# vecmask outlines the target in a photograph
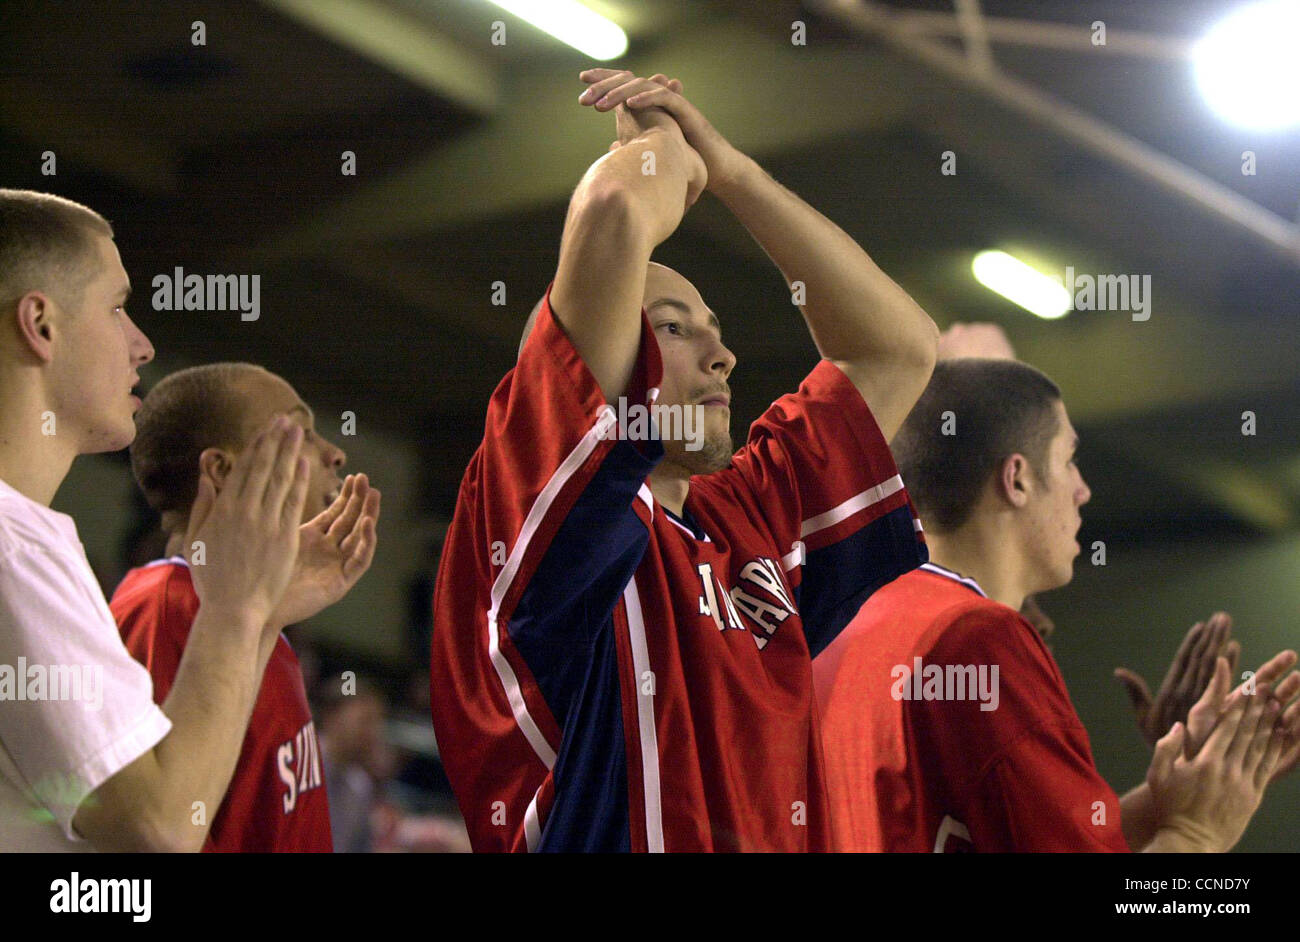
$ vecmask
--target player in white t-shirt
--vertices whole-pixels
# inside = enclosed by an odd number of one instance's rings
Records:
[[[301,556],[299,528],[308,480],[301,425],[279,416],[236,461],[219,496],[205,478],[200,482],[185,543],[201,604],[169,695],[160,708],[153,703],[150,675],[127,653],[70,518],[48,507],[76,455],[124,449],[133,439],[137,369],[154,357],[153,347],[124,310],[130,287],[106,220],[84,206],[47,194],[0,189],[0,560],[0,851],[199,850],[231,778],[266,661],[283,625],[302,619],[342,596],[369,566],[374,550],[374,519],[361,513],[351,533],[325,537]]]

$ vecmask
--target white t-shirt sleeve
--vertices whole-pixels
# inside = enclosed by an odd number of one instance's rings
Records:
[[[152,682],[147,670],[130,656],[79,547],[46,547],[0,533],[0,741],[7,755],[10,774],[15,768],[23,781],[14,783],[50,813],[68,840],[81,840],[71,825],[80,804],[99,786],[160,741],[171,730],[171,722],[152,699]]]

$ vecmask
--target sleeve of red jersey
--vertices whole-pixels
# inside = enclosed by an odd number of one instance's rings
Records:
[[[976,696],[923,702],[929,728],[923,739],[926,748],[941,751],[944,757],[937,771],[946,778],[950,799],[978,852],[1128,851],[1121,829],[1118,797],[1096,770],[1085,730],[1073,707],[1056,664],[1030,625],[1009,609],[1000,612],[987,607],[961,617],[939,639],[924,662],[944,667],[974,667],[979,686]],[[952,697],[955,685],[948,684],[944,692]]]
[[[489,407],[477,481],[482,546],[477,549],[491,560],[491,614],[498,623],[509,623],[524,595],[545,597],[539,612],[531,605],[527,624],[511,625],[511,638],[526,643],[519,633],[537,630],[539,643],[554,646],[555,632],[574,623],[552,624],[542,614],[561,611],[580,597],[592,609],[591,587],[605,584],[607,573],[633,547],[646,541],[652,502],[646,479],[663,453],[660,443],[636,436],[636,425],[619,426],[620,412],[626,408],[649,409],[663,373],[657,344],[642,312],[643,335],[638,360],[620,406],[610,407],[595,379],[551,311],[548,290],[537,319],[514,370],[495,392]],[[545,581],[534,578],[545,561]],[[621,591],[620,585],[611,595],[610,605]]]
[[[1121,828],[1119,798],[1096,770],[1082,725],[1043,725],[1027,732],[988,769],[971,794],[966,814],[972,842],[982,852],[1128,852]]]
[[[747,445],[733,458],[732,467],[785,553],[781,561],[795,594],[810,650],[814,657],[839,634],[873,591],[927,561],[923,535],[888,446],[862,396],[838,367],[824,359],[807,377],[796,393],[779,398],[751,428]]]
[[[618,404],[611,410],[599,385],[551,311],[548,292],[514,369],[503,379],[489,402],[483,442],[464,477],[437,578],[431,669],[432,713],[446,768],[457,794],[476,849],[519,849],[538,837],[527,829],[544,818],[549,801],[548,775],[555,762],[568,709],[580,689],[593,634],[607,621],[647,545],[653,502],[646,479],[662,455],[662,444],[620,434]],[[663,375],[659,349],[642,311],[642,339],[637,363],[623,396],[623,410],[648,407]],[[499,827],[491,803],[504,800],[511,827]]]

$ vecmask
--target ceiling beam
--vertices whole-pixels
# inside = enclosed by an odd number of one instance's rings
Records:
[[[1108,429],[1106,433],[1106,451],[1124,455],[1125,460],[1178,483],[1207,502],[1247,525],[1265,533],[1275,534],[1290,531],[1300,524],[1300,503],[1285,485],[1253,468],[1244,461],[1231,460],[1205,453],[1190,455],[1142,433]],[[1134,474],[1135,479],[1143,481],[1144,475]]]
[[[996,68],[991,49],[986,21],[982,14],[978,0],[955,0],[955,21],[966,49],[967,56],[973,68],[982,72],[991,72]]]
[[[45,85],[12,72],[0,77],[0,121],[33,146],[30,170],[35,171],[41,165],[41,155],[46,149],[55,153],[58,169],[68,173],[78,164],[126,183],[149,197],[175,196],[180,189],[176,157],[152,135],[124,126],[122,116],[80,106],[75,100],[52,93]]]
[[[353,197],[322,209],[316,216],[279,233],[259,248],[270,257],[289,258],[337,250],[339,246],[434,233],[472,222],[564,203],[584,170],[607,149],[613,135],[613,119],[576,103],[582,87],[575,70],[514,75],[509,94],[511,104],[482,127],[441,143],[398,174],[364,186]],[[624,64],[638,74],[664,73],[684,81],[686,95],[741,149],[757,158],[795,148],[810,148],[853,131],[868,130],[894,121],[908,108],[908,90],[900,85],[888,64],[854,49],[813,49],[791,46],[786,36],[759,32],[741,22],[729,21],[691,34]],[[737,93],[762,62],[761,94]],[[728,36],[725,44],[715,41],[720,30]]]
[[[309,27],[336,43],[374,61],[397,74],[472,113],[484,116],[495,113],[501,101],[501,83],[494,69],[436,30],[430,21],[397,9],[380,0],[261,0],[265,5],[285,16]]]
[[[1290,263],[1300,267],[1300,227],[1246,197],[1072,105],[1003,72],[978,70],[964,54],[904,28],[899,14],[871,0],[808,0],[815,10],[862,35],[883,40],[896,51],[947,78],[974,89],[990,99],[1057,133],[1061,138],[1144,179],[1216,219],[1229,224]]]
[[[993,43],[1090,54],[1111,54],[1178,62],[1189,60],[1194,41],[1180,37],[1111,28],[1106,28],[1104,45],[1094,44],[1091,23],[1083,25],[1002,17],[984,17],[981,25],[984,36]],[[920,36],[954,38],[965,37],[966,30],[961,21],[951,14],[933,11],[904,11],[896,14],[899,28]],[[959,10],[970,0],[958,0]]]
[[[1016,196],[1005,205],[1028,204],[1032,211],[989,218],[984,235],[965,215],[952,224],[998,242],[974,248],[1002,248],[1019,255],[1041,254],[1062,273],[1068,264],[1081,274],[1142,273],[1150,276],[1151,319],[1141,323],[1120,312],[1074,312],[1061,321],[1045,322],[1018,311],[1001,320],[1021,356],[1058,381],[1081,420],[1098,421],[1169,407],[1300,384],[1300,361],[1293,354],[1294,325],[1285,312],[1221,310],[1216,297],[1229,270],[1242,264],[1242,251],[1254,251],[1252,242],[1226,239],[1223,227],[1186,225],[1193,211],[1170,217],[1166,211],[1154,212],[1148,193],[1133,178],[1044,174],[1056,161],[1055,145],[1012,116],[979,110],[919,78],[907,80],[935,151],[952,148],[959,155],[959,178],[980,189],[1001,186]],[[981,291],[969,277],[969,259],[954,254],[951,266],[890,272],[910,291],[909,278],[938,279],[938,285],[965,280],[971,293]],[[973,296],[960,288],[946,293],[957,299],[929,311],[938,320],[971,320],[960,299]],[[914,293],[925,296],[928,285],[916,284]]]

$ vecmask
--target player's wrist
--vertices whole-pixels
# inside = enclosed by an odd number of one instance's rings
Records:
[[[750,157],[728,144],[728,151],[725,159],[714,161],[710,166],[708,189],[726,205],[730,206],[733,201],[744,198],[766,175],[760,166]]]
[[[1152,845],[1161,845],[1159,849],[1163,851],[1186,853],[1208,853],[1223,852],[1228,849],[1223,840],[1209,830],[1186,818],[1179,817],[1160,822]]]
[[[201,603],[199,614],[203,614],[205,622],[217,626],[224,631],[250,638],[256,638],[262,633],[270,616],[268,612],[260,611],[256,606],[218,601]]]

